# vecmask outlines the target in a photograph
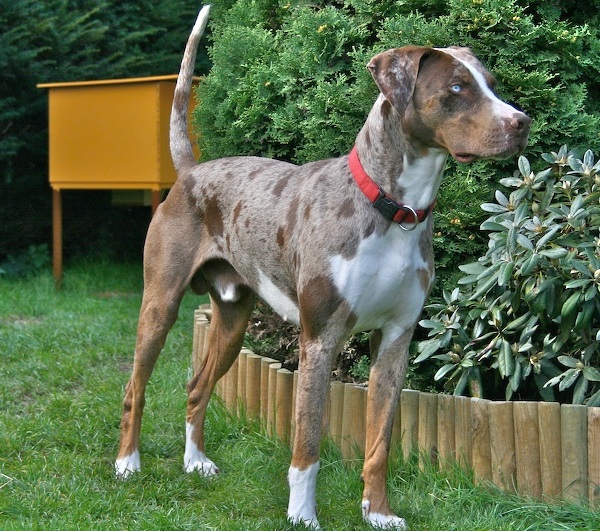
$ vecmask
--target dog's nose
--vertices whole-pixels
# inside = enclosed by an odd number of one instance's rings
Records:
[[[516,112],[510,117],[509,123],[510,127],[514,129],[519,131],[528,130],[531,123],[531,118],[525,114],[521,112]]]

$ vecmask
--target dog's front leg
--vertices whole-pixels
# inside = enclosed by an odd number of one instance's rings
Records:
[[[303,523],[308,527],[319,529],[316,511],[316,480],[319,467],[319,456],[323,419],[327,392],[331,369],[331,354],[329,350],[324,349],[320,339],[307,339],[301,336],[299,373],[295,420],[295,433],[292,460],[288,476],[290,491],[288,510],[288,519],[295,523]]]
[[[390,508],[386,491],[386,481],[392,426],[406,372],[408,360],[408,349],[413,333],[414,327],[392,340],[377,330],[372,333],[371,350],[378,355],[370,371],[367,405],[367,430],[363,474],[364,486],[362,504],[363,518],[375,527],[391,529],[406,529],[405,520],[395,515]]]

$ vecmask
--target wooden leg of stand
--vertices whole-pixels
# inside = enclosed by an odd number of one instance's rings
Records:
[[[63,263],[62,218],[62,200],[60,190],[53,189],[52,194],[53,192],[53,273],[56,289],[60,290],[62,286],[63,268]]]

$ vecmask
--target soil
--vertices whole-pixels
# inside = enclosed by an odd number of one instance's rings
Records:
[[[266,305],[259,300],[248,325],[246,341],[250,349],[257,354],[275,359],[282,363],[283,367],[291,371],[297,370],[298,365],[299,347],[298,339],[299,331],[298,327],[284,321]],[[344,382],[360,383],[360,380],[351,375],[349,371],[362,356],[369,356],[369,347],[366,333],[351,338],[346,344],[343,350],[337,357],[333,367],[332,375],[334,379]]]

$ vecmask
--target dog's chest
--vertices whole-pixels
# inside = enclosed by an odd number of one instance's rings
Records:
[[[428,256],[423,256],[421,241],[423,237],[422,232],[429,229],[423,227],[411,232],[404,231],[398,226],[393,226],[383,235],[372,235],[362,241],[355,255],[349,258],[338,255],[330,258],[331,275],[337,290],[350,305],[357,318],[357,323],[353,332],[379,328],[392,321],[401,326],[410,327],[418,317],[432,281],[432,265]]]

